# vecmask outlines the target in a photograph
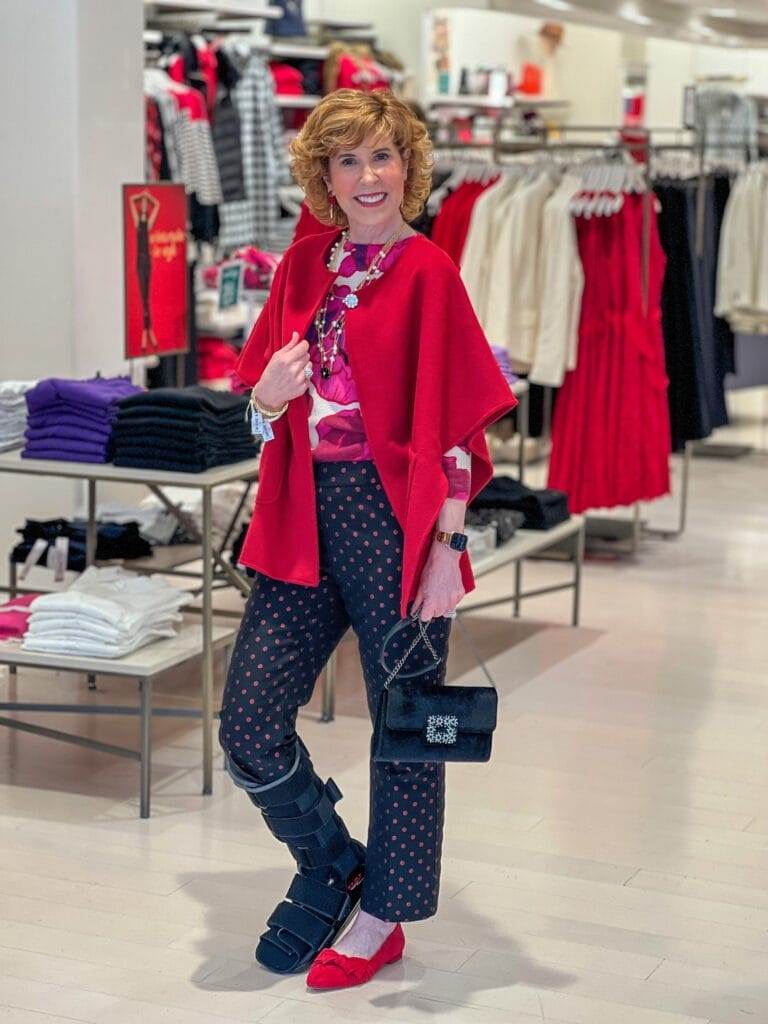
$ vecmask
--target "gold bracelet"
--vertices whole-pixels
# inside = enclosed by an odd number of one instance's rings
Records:
[[[258,401],[252,389],[250,401],[252,405],[268,420],[272,420],[276,419],[284,413],[289,405],[287,400],[279,410],[276,410],[264,406]]]

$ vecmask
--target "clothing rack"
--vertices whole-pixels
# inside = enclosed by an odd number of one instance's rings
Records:
[[[473,150],[483,150],[487,161],[502,167],[509,164],[503,158],[540,154],[554,154],[597,153],[608,158],[618,159],[637,153],[646,153],[644,163],[647,176],[652,154],[669,150],[689,151],[699,155],[699,171],[704,172],[704,146],[702,142],[654,142],[648,129],[644,139],[616,139],[622,129],[614,125],[579,125],[552,129],[545,128],[536,140],[511,142],[498,139],[492,145],[481,143],[469,144]],[[628,520],[609,517],[587,516],[587,527],[589,535],[629,540],[628,553],[636,554],[642,533],[667,539],[679,538],[686,529],[690,490],[690,462],[693,446],[689,441],[683,448],[677,525],[673,528],[659,528],[650,526],[640,520],[640,502],[634,503],[632,518]],[[647,187],[643,207],[642,252],[642,286],[644,303],[648,303],[650,266],[650,224],[652,191]],[[560,134],[570,132],[582,134],[606,133],[612,136],[611,141],[557,139],[551,142],[546,139],[549,133]],[[703,235],[704,189],[700,186],[697,196],[697,247]],[[461,148],[454,144],[445,143],[434,146],[440,150]],[[551,392],[547,404],[551,416]],[[678,133],[686,129],[670,129]],[[656,129],[661,133],[669,129]],[[611,550],[617,550],[614,543]]]

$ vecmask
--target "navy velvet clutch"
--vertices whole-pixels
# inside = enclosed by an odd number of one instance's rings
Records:
[[[371,760],[404,762],[489,761],[491,753],[492,734],[497,722],[498,695],[490,675],[481,661],[492,686],[462,686],[426,685],[407,681],[430,670],[441,661],[428,638],[422,621],[418,620],[421,635],[435,658],[434,663],[410,673],[401,673],[399,680],[394,678],[420,638],[415,640],[393,670],[388,670],[384,657],[387,642],[395,633],[409,624],[410,619],[404,619],[395,624],[384,639],[379,661],[389,675],[383,687],[375,719],[371,745]]]

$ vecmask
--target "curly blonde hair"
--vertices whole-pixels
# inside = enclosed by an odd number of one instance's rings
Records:
[[[387,90],[365,93],[350,89],[339,89],[329,94],[315,107],[298,135],[289,146],[293,176],[305,193],[305,200],[312,214],[323,224],[339,227],[348,227],[347,217],[336,202],[329,210],[328,190],[323,179],[329,173],[329,158],[343,148],[357,148],[368,135],[391,138],[403,158],[409,160],[401,212],[406,222],[415,219],[422,210],[432,187],[432,147],[425,125],[414,116],[408,105]]]

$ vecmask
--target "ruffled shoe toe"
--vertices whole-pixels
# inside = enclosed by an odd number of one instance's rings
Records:
[[[331,989],[350,987],[368,982],[385,964],[394,963],[402,958],[405,942],[402,926],[398,923],[371,958],[353,957],[338,952],[332,948],[323,949],[316,957],[307,975],[307,984],[308,988]]]

